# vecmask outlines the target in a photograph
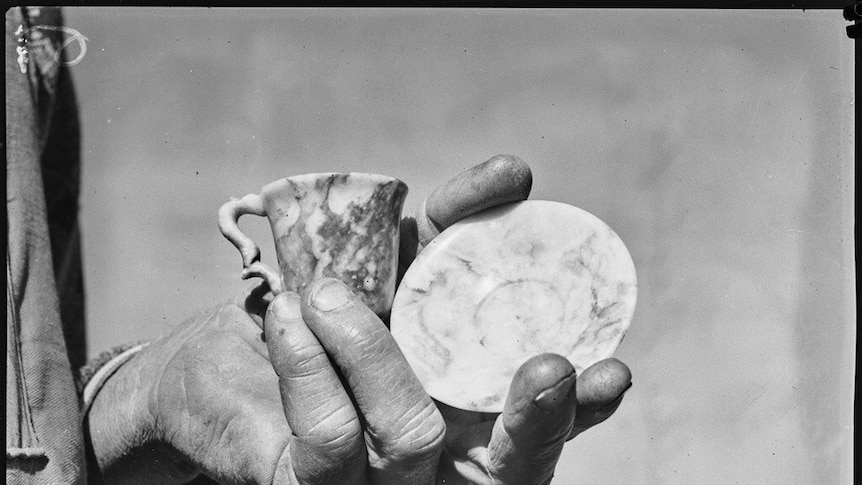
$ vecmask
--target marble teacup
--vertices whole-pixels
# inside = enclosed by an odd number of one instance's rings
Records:
[[[259,194],[250,194],[224,204],[219,211],[219,227],[223,235],[240,250],[243,262],[242,278],[260,277],[266,281],[273,293],[285,291],[301,292],[312,281],[324,277],[338,278],[347,285],[379,316],[388,316],[395,292],[401,212],[408,188],[404,182],[388,176],[363,173],[313,173],[279,179],[264,186]],[[239,217],[248,214],[267,217],[275,241],[279,272],[260,261],[259,246],[241,231],[237,224]]]

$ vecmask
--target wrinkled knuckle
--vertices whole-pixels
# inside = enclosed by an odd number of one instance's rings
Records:
[[[364,452],[362,429],[358,421],[354,419],[343,420],[334,414],[331,419],[325,420],[311,430],[308,436],[302,438],[308,446],[312,447],[319,456],[325,457],[327,461],[336,462],[349,459],[360,452]]]
[[[291,348],[291,373],[293,377],[305,377],[318,374],[329,365],[329,359],[324,351],[320,346],[314,345],[303,345]]]
[[[438,410],[432,405],[426,408],[413,419],[406,423],[405,427],[400,437],[396,439],[387,447],[386,454],[390,460],[404,463],[423,462],[436,457],[442,450],[445,441],[446,425]]]
[[[382,352],[385,348],[385,339],[390,337],[385,327],[376,325],[357,325],[345,325],[345,331],[342,335],[343,340],[342,344],[346,346],[351,346],[360,349],[365,349],[369,352]]]
[[[443,447],[443,439],[441,434],[431,434],[424,436],[417,436],[415,440],[406,438],[397,442],[386,451],[385,455],[388,462],[401,465],[403,467],[408,468],[437,459]]]

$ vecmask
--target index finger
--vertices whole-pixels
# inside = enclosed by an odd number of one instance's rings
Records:
[[[505,203],[524,200],[529,196],[532,184],[532,174],[528,165],[520,158],[510,155],[498,155],[461,173],[433,191],[425,201],[425,211],[429,219],[441,231],[457,221],[482,210]]]
[[[413,239],[418,252],[443,230],[459,220],[488,208],[506,203],[525,200],[529,195],[532,184],[532,173],[526,162],[516,156],[508,155],[498,155],[461,173],[433,191],[416,210],[412,220],[403,225],[402,240]]]

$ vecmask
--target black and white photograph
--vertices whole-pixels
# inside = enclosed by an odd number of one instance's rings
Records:
[[[855,44],[842,9],[198,7],[32,7],[6,10],[7,344],[6,481],[17,484],[479,484],[483,485],[852,484],[856,366],[855,143]]]

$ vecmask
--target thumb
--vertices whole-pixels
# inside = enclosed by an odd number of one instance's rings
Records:
[[[289,292],[278,294],[270,305],[265,317],[265,333],[270,360],[278,377],[285,417],[293,435],[293,439],[279,466],[279,471],[288,470],[282,474],[291,475],[300,483],[311,485],[361,483],[357,477],[363,477],[366,463],[365,447],[360,423],[350,398],[322,346],[302,318],[299,295]]]

